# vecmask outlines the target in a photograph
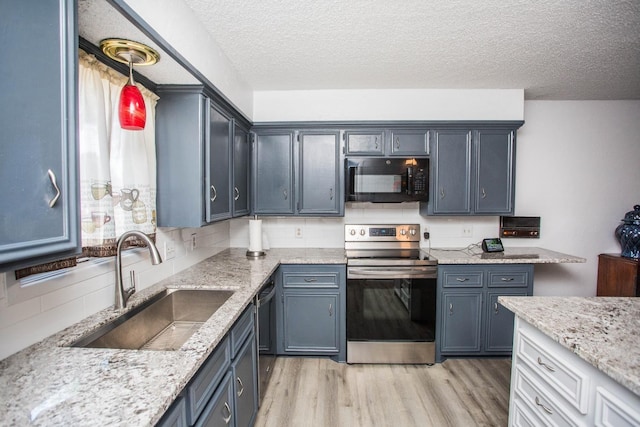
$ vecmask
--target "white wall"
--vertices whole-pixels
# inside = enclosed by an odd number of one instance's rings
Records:
[[[525,125],[518,131],[516,169],[516,215],[542,217],[541,239],[504,239],[505,246],[538,246],[586,258],[586,264],[537,265],[535,269],[534,295],[596,295],[597,254],[619,252],[620,248],[613,233],[624,214],[640,201],[640,101],[525,101],[524,106]],[[363,204],[348,203],[344,218],[263,218],[263,230],[271,247],[342,247],[344,243],[344,223],[389,223],[398,222],[417,223],[430,230],[432,247],[463,247],[498,234],[498,217],[423,217],[418,215],[418,204]],[[248,219],[238,219],[231,222],[231,246],[244,247],[248,246]],[[462,237],[462,229],[472,227],[472,237]],[[302,238],[295,237],[296,227],[302,230]],[[368,105],[362,104],[361,109],[366,113]]]
[[[115,279],[114,258],[102,262],[81,264],[66,273],[24,288],[15,280],[13,272],[0,273],[0,360],[97,312],[114,304],[115,294]],[[157,235],[157,246],[163,258],[163,263],[156,266],[150,265],[147,249],[135,250],[133,255],[125,253],[123,260],[123,276],[125,287],[129,285],[129,270],[135,270],[137,289],[141,290],[229,247],[229,223],[227,221],[198,229],[159,229]],[[167,259],[164,249],[167,241],[175,247],[175,258]],[[196,232],[196,249],[191,251],[191,235]]]
[[[523,120],[524,89],[371,89],[369,90],[303,90],[281,91],[255,91],[254,96],[254,104],[253,117],[255,122],[284,121],[330,121],[361,120]]]

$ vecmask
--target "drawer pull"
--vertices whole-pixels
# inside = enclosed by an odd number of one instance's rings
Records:
[[[542,361],[540,357],[538,357],[537,360],[538,364],[544,367],[549,371],[551,372],[555,372],[555,368],[549,365]]]
[[[469,280],[468,278],[464,278],[458,277],[457,276],[456,281],[461,282],[465,282]]]
[[[239,390],[237,392],[237,396],[239,397],[243,394],[244,388],[243,383],[240,377],[236,377],[238,378],[236,379],[239,386]]]
[[[551,415],[552,413],[553,415],[553,410],[550,408],[541,403],[538,397],[536,395],[535,400],[535,402],[537,406],[541,407],[544,411]]]
[[[514,280],[513,277],[503,277],[502,276],[501,281],[506,282],[510,282]]]
[[[305,282],[310,283],[317,282],[317,279],[315,278],[304,278]]]
[[[225,423],[225,424],[229,424],[229,423],[231,419],[231,409],[228,403],[226,402],[224,403],[223,414],[223,419]],[[224,415],[224,410],[226,410],[227,415]]]

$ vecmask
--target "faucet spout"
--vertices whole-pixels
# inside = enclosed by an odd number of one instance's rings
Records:
[[[140,238],[145,242],[149,250],[151,263],[155,265],[163,263],[157,248],[151,239],[145,234],[136,230],[132,230],[124,233],[118,238],[116,254],[116,267],[115,308],[119,310],[125,308],[128,300],[135,291],[135,283],[132,283],[131,287],[125,290],[123,286],[122,273],[121,253],[124,241],[133,236]]]

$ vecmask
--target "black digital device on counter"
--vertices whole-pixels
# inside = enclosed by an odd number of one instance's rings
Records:
[[[496,252],[503,252],[504,248],[500,238],[490,238],[488,239],[483,239],[482,244],[482,248],[483,252],[487,252],[491,253]]]

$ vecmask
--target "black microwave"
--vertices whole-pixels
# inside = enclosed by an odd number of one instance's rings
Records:
[[[353,158],[345,158],[345,201],[392,203],[414,201],[428,202],[428,176],[429,158],[373,158],[369,157]]]

